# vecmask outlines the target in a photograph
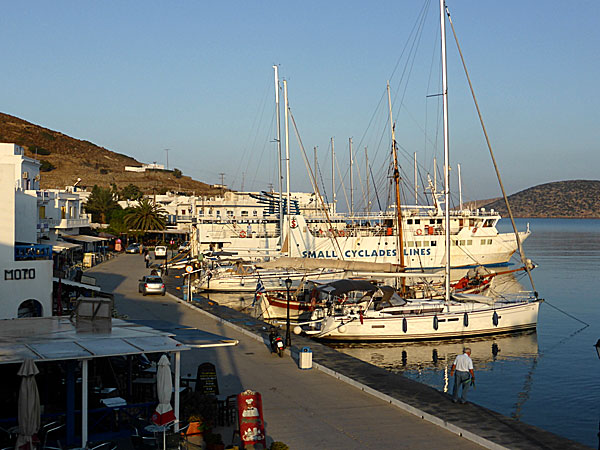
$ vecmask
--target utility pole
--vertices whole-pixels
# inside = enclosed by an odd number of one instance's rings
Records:
[[[169,170],[169,165],[168,152],[171,150],[167,148],[168,149],[164,149],[164,150],[166,153],[166,169]]]
[[[219,173],[221,180],[221,193],[223,197],[224,195],[224,179],[225,173]]]

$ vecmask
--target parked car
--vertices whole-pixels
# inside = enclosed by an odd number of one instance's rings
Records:
[[[144,296],[148,294],[159,294],[164,296],[166,291],[165,285],[161,277],[153,275],[148,276],[144,276],[140,281],[139,286],[139,292],[143,294]]]
[[[130,253],[134,254],[136,253],[140,253],[140,244],[136,243],[133,243],[128,246],[125,251],[126,253]]]
[[[181,244],[178,248],[178,251],[181,252],[189,251],[191,247],[189,241],[185,241],[185,242]]]
[[[167,256],[167,247],[165,246],[156,246],[154,250],[155,259],[166,258]]]

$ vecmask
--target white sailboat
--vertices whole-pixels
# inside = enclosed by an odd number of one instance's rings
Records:
[[[322,339],[356,341],[411,340],[446,338],[502,333],[536,328],[540,302],[536,293],[525,293],[513,296],[491,296],[456,294],[452,295],[450,284],[451,238],[450,233],[445,233],[445,298],[441,300],[428,299],[421,300],[403,298],[391,287],[379,286],[354,288],[350,285],[346,286],[341,281],[322,292],[328,296],[327,306],[314,309],[310,321],[295,327],[295,332]],[[445,0],[440,0],[440,12],[442,63],[444,130],[444,180],[445,228],[450,231],[449,194],[449,178],[448,174],[449,158],[447,80],[446,71]],[[518,236],[516,242],[525,263]]]

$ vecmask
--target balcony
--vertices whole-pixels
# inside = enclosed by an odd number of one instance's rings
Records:
[[[15,245],[15,261],[34,260],[52,260],[52,245],[36,244],[32,245]]]
[[[68,229],[82,227],[89,227],[90,223],[88,218],[68,219],[57,219],[47,218],[45,219],[39,219],[39,223],[47,225],[49,228],[62,229]]]

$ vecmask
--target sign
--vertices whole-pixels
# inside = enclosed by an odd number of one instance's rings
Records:
[[[4,280],[7,281],[16,280],[20,280],[35,279],[36,276],[34,268],[27,268],[23,269],[4,269]]]
[[[205,395],[219,395],[219,391],[216,370],[215,366],[211,363],[205,362],[205,363],[198,365],[195,389],[196,392],[200,392]]]
[[[261,443],[264,449],[266,447],[266,443],[261,394],[250,390],[247,390],[237,395],[238,411],[238,420],[240,437],[244,448],[249,445],[254,444]]]

